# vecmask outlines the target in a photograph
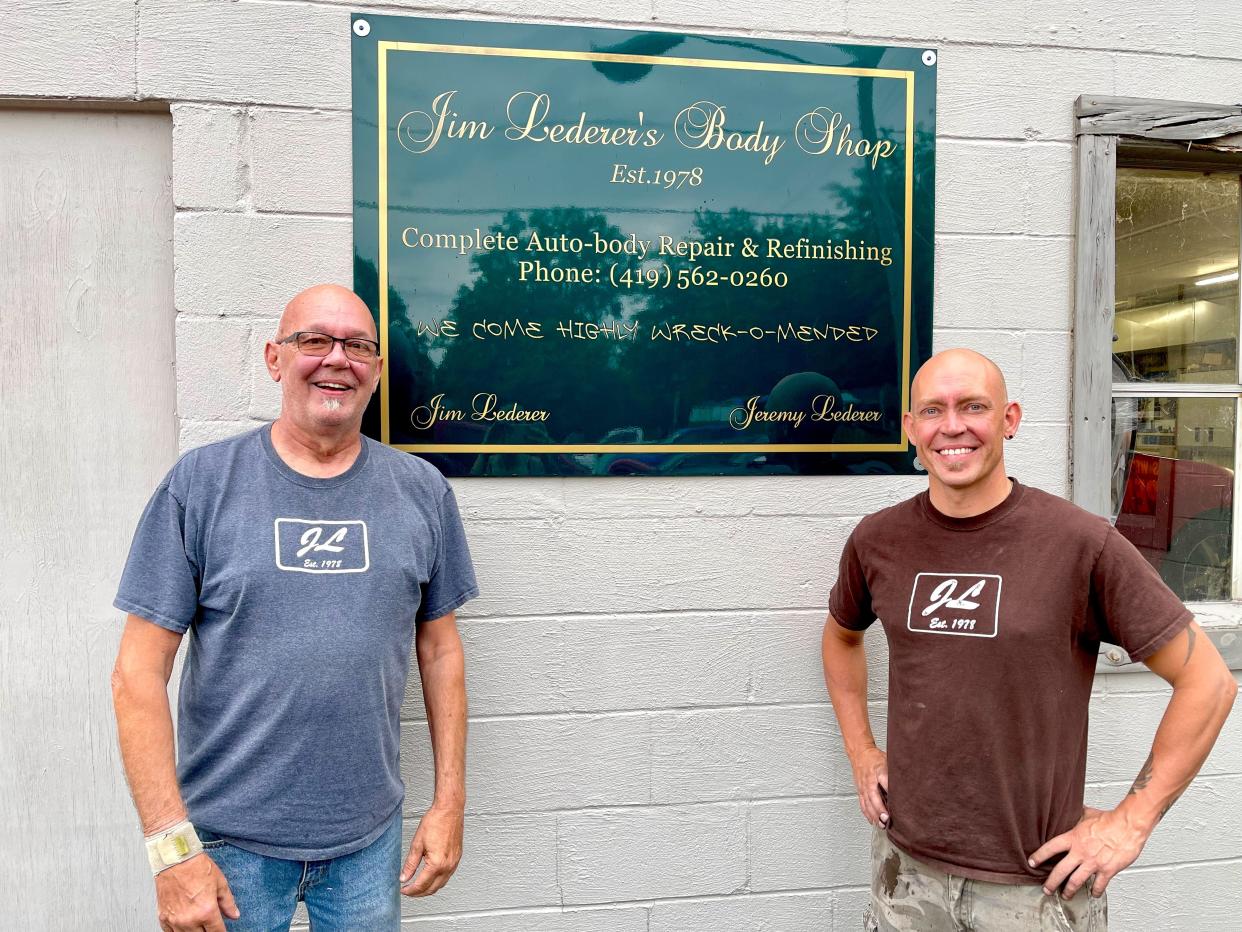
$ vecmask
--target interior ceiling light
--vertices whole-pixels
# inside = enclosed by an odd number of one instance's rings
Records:
[[[1239,280],[1239,270],[1235,270],[1206,277],[1195,281],[1193,285],[1201,287]]]

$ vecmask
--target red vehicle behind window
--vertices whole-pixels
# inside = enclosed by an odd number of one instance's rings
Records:
[[[1228,600],[1231,596],[1230,537],[1231,533],[1233,471],[1210,464],[1131,451],[1121,508],[1116,519],[1116,527],[1144,556],[1184,601]]]

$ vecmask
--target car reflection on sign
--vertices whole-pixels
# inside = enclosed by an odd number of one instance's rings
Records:
[[[678,462],[684,468],[677,470],[679,475],[691,471],[708,474],[741,471],[751,460],[764,460],[762,451],[735,453],[714,453],[710,451],[690,453],[670,449],[666,451],[649,451],[599,455],[594,468],[595,475],[645,475],[668,474],[670,465]],[[713,424],[682,428],[658,443],[663,446],[702,445],[738,443],[738,432],[725,424]],[[748,434],[748,441],[758,445],[766,442],[766,437]]]

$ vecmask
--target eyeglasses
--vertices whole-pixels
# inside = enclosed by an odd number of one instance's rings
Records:
[[[370,362],[379,355],[379,343],[363,338],[339,338],[324,333],[312,331],[298,331],[277,342],[281,344],[295,342],[299,353],[316,357],[324,357],[330,354],[335,343],[341,343],[347,357],[357,362]]]

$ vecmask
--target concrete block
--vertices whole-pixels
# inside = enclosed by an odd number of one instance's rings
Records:
[[[1242,835],[1242,808],[1235,803],[1242,788],[1242,775],[1199,776],[1162,820],[1148,842],[1135,866],[1169,865],[1200,860],[1223,860],[1238,857]],[[1087,787],[1086,804],[1096,808],[1113,809],[1119,804],[1129,789],[1130,782]]]
[[[1116,95],[1122,96],[1221,104],[1237,103],[1235,89],[1242,83],[1242,61],[1238,57],[1236,39],[1238,32],[1219,28],[1219,18],[1238,17],[1238,6],[1230,4],[1229,10],[1220,9],[1229,0],[1217,0],[1217,9],[1202,21],[1201,27],[1212,32],[1215,43],[1224,43],[1229,52],[1228,59],[1179,57],[1149,54],[1119,54],[1115,55],[1116,79]]]
[[[822,668],[821,637],[827,615],[826,608],[828,593],[836,575],[835,562],[826,572],[828,587],[824,596],[825,609],[802,612],[777,613],[755,617],[750,626],[751,643],[747,651],[751,661],[750,687],[753,701],[761,703],[823,702],[827,697]],[[887,694],[887,643],[881,624],[877,622],[868,629],[864,642],[867,655],[869,697],[882,700]]]
[[[1228,59],[1242,64],[1242,53],[1237,38],[1242,35],[1242,8],[1228,0],[1201,0],[1196,11],[1199,15],[1192,19],[1193,38],[1191,47],[1195,55],[1213,59]],[[1219,67],[1227,63],[1216,60],[1202,63]],[[1237,103],[1237,94],[1233,93],[1233,102]]]
[[[540,478],[517,484],[506,478],[471,477],[468,481],[457,480],[453,485],[461,513],[467,520],[550,520],[563,518],[569,510],[566,499],[575,485],[583,491],[579,508],[573,509],[574,514],[582,518],[597,517],[604,512],[614,514],[624,498],[614,487],[610,493],[611,480],[604,478],[579,478],[573,482],[556,478]],[[591,513],[588,502],[601,498],[600,513]],[[637,488],[639,483],[623,478],[621,484]],[[646,510],[640,505],[635,511],[646,515]]]
[[[583,20],[601,23],[615,24],[620,28],[629,28],[624,24],[644,25],[651,17],[651,0],[639,0],[620,11],[602,0],[524,0],[518,13],[512,0],[465,0],[461,2],[436,1],[417,4],[416,12],[421,15],[450,18],[467,14],[471,17],[499,18],[511,21],[521,19],[576,21]],[[408,0],[376,0],[365,5],[383,13],[399,14],[414,11],[416,6]],[[349,0],[321,0],[348,9],[357,9],[359,5]]]
[[[470,524],[468,531],[483,594],[471,607],[473,614],[532,614],[550,612],[593,612],[606,605],[613,612],[770,608],[824,604],[825,567],[832,565],[853,522],[836,518],[801,517],[740,520],[686,520],[670,522],[639,519],[613,522],[602,535],[598,523],[567,521],[553,526],[523,522]],[[538,554],[538,572],[532,572],[531,554]]]
[[[1145,696],[1106,696],[1092,699],[1090,711],[1090,727],[1087,772],[1087,782],[1122,781],[1128,784],[1138,773],[1150,749],[1156,728],[1168,702],[1168,696],[1149,695]]]
[[[517,484],[505,479],[473,478],[454,485],[462,512],[472,519],[556,519],[571,516],[579,520],[610,521],[621,513],[657,518],[744,516],[764,517],[796,514],[857,517],[896,503],[921,489],[926,481],[916,476],[854,476],[848,477],[701,477],[688,484],[684,479],[662,478],[622,479],[614,477],[532,480]]]
[[[1027,485],[1037,487],[1051,494],[1067,498],[1070,491],[1068,462],[1069,452],[1069,429],[1067,425],[1026,423],[1021,426],[1016,437],[1006,448],[1006,465],[1008,473]]]
[[[32,97],[82,97],[120,99],[135,97],[135,76],[134,61],[136,4],[131,0],[99,0],[67,3],[62,0],[29,0],[6,6],[4,55],[0,57],[0,85],[5,96]]]
[[[1168,683],[1144,667],[1140,666],[1133,669],[1127,669],[1123,672],[1111,673],[1097,673],[1094,683],[1094,688],[1111,697],[1147,693],[1162,695],[1167,700],[1171,693],[1171,688]]]
[[[735,29],[754,30],[761,33],[782,32],[815,33],[818,41],[849,41],[846,31],[846,14],[847,0],[827,0],[823,3],[812,0],[798,0],[782,5],[780,16],[773,16],[771,9],[742,0],[654,0],[651,17],[657,24],[682,26],[695,31],[710,29]]]
[[[466,620],[459,624],[466,655],[467,691],[473,716],[522,713],[613,711],[746,702],[749,657],[745,617],[717,620],[704,617],[648,618],[628,618]],[[403,718],[418,719],[424,715],[417,669],[413,667],[407,687]]]
[[[1114,85],[1116,96],[1157,99],[1191,100],[1211,103],[1220,89],[1219,85],[1207,88],[1212,97],[1184,96],[1201,86],[1185,74],[1196,64],[1194,59],[1137,52],[1133,53],[1118,53],[1114,55],[1115,80]],[[1097,90],[1084,93],[1097,94],[1103,93]],[[1220,80],[1216,77],[1214,83]]]
[[[1068,236],[1074,233],[1075,202],[1074,195],[1076,160],[1074,147],[1067,144],[1049,143],[1028,145],[1025,171],[1024,206],[1024,231],[1036,234],[1059,236]]]
[[[326,282],[352,286],[352,223],[346,219],[263,216],[236,214],[181,214],[174,221],[174,250],[177,310],[183,314],[277,317],[293,296],[310,285]]]
[[[1007,142],[971,142],[943,139],[937,143],[936,215],[937,233],[1018,233],[1029,232],[1025,227],[1025,178],[1028,157],[1026,146]]]
[[[178,417],[194,420],[239,420],[246,417],[248,392],[245,380],[238,378],[238,373],[245,371],[251,324],[243,320],[192,318],[182,315],[176,321]]]
[[[655,903],[651,908],[649,932],[763,932],[789,932],[796,929],[825,930],[832,928],[833,894],[826,892],[812,891],[788,894],[766,895],[740,895],[708,900],[693,900]]]
[[[755,891],[822,888],[869,883],[869,870],[871,827],[862,816],[855,796],[844,798],[788,800],[751,803],[748,846],[751,872],[751,889]]]
[[[1070,238],[998,237],[939,237],[937,244],[935,294],[935,326],[943,328],[968,328],[986,322],[991,328],[1023,330],[1030,327],[1069,329],[1072,311],[1072,285],[1074,274],[1073,242]]]
[[[1084,5],[1076,0],[1052,0],[1006,5],[1001,16],[982,0],[955,3],[951,0],[934,0],[920,8],[920,16],[911,18],[900,0],[880,0],[868,3],[849,3],[846,19],[851,33],[888,42],[930,44],[941,42],[1049,46],[1106,50],[1146,50],[1185,53],[1195,52],[1196,23],[1204,19],[1198,7],[1171,7],[1158,0],[1141,0],[1132,7]]]
[[[1238,921],[1237,891],[1242,888],[1242,862],[1235,858],[1223,863],[1192,864],[1148,869],[1134,867],[1120,873],[1109,885],[1110,930],[1114,932],[1150,932],[1157,929],[1169,932],[1236,932]]]
[[[1156,728],[1172,694],[1167,691],[1163,694],[1109,695],[1092,700],[1087,776],[1088,782],[1122,781],[1128,786],[1137,774],[1151,747]],[[1236,715],[1227,720],[1216,744],[1200,772],[1200,779],[1206,776],[1242,774],[1242,718]]]
[[[647,907],[623,905],[600,908],[549,908],[538,910],[458,916],[454,915],[433,916],[404,920],[400,928],[428,932],[647,932]]]
[[[970,349],[983,354],[992,359],[1005,375],[1008,382],[1020,382],[1022,370],[1023,335],[1012,331],[986,330],[947,330],[935,329],[933,333],[933,351],[937,353],[952,348]]]
[[[642,616],[620,619],[578,619],[560,622],[525,619],[503,620],[463,620],[459,625],[465,647],[468,693],[472,715],[479,717],[503,714],[686,708],[747,703],[822,703],[826,697],[818,646],[825,616],[822,610],[756,616],[753,620],[676,618],[659,625]],[[887,690],[887,645],[880,624],[870,628],[866,637],[871,698],[882,700]],[[424,717],[417,667],[412,665],[402,719],[421,721]]]
[[[1069,423],[1070,384],[1072,380],[1072,338],[1069,332],[1035,332],[1025,334],[1023,339],[1022,364],[1019,379],[1009,384],[1010,397],[1022,405],[1024,419],[1027,423],[1038,422]]]
[[[239,108],[175,104],[171,109],[173,120],[173,192],[175,205],[180,208],[219,209],[228,210],[237,209],[246,191],[247,181],[245,142],[247,122],[245,110]]]
[[[471,813],[515,812],[643,804],[650,802],[648,717],[644,714],[498,719],[470,722],[468,738],[467,805]],[[403,729],[403,775],[407,784],[407,804],[416,812],[430,804],[434,788],[433,770],[426,729],[409,722]]]
[[[853,793],[852,773],[831,709],[827,704],[808,707],[763,707],[703,710],[651,716],[651,784],[653,801],[663,803]]]
[[[746,624],[735,618],[718,619],[696,615],[667,618],[590,621],[567,620],[562,626],[563,662],[555,688],[570,708],[612,707],[619,708],[660,708],[736,702],[745,700],[748,662]]]
[[[258,319],[253,321],[247,359],[250,388],[248,413],[252,419],[264,421],[274,420],[279,416],[282,402],[282,390],[280,384],[273,380],[267,368],[264,353],[266,343],[276,335],[278,319]]]
[[[1069,145],[1058,143],[1019,144],[1007,142],[946,140],[939,141],[937,156],[937,232],[970,234],[1029,233],[1048,235],[1069,235],[1072,231],[1073,150]]]
[[[465,621],[460,625],[467,659],[467,689],[475,716],[537,712],[602,711],[740,703],[746,701],[749,660],[747,619],[743,616],[719,619],[701,615],[666,618],[650,617]],[[416,682],[407,691],[407,711],[422,709]]]
[[[833,890],[833,922],[831,927],[834,932],[857,932],[863,927],[863,919],[865,911],[870,902],[870,887],[859,887]]]
[[[253,372],[252,393],[249,412],[251,418],[260,422],[267,422],[274,421],[280,414],[282,399],[280,386],[268,376],[265,381],[261,376],[267,376],[265,367],[261,372]],[[261,368],[252,362],[252,367],[256,369]]]
[[[850,2],[847,8],[847,24],[851,33],[867,41],[875,41],[887,44],[923,44],[931,46],[944,42],[1024,42],[1022,13],[1010,9],[1006,15],[996,15],[996,8],[983,0],[966,0],[962,3],[951,0],[934,0],[920,7],[919,16],[911,16],[909,7],[896,0],[880,0],[868,3]]]
[[[746,871],[746,816],[741,805],[715,805],[597,810],[562,814],[558,817],[560,886],[566,905],[731,893],[742,887]]]
[[[202,420],[181,420],[178,446],[181,453],[197,447],[232,437],[259,426],[257,422],[240,420],[236,421]]]
[[[352,122],[349,112],[306,112],[258,108],[254,111],[251,144],[252,195],[254,207],[259,211],[322,212],[349,214],[352,210]]]
[[[328,7],[250,2],[218,3],[207,0],[143,0],[138,19],[137,80],[141,97],[239,103],[268,103],[344,110],[350,108],[350,22],[347,10]]]
[[[464,825],[463,855],[458,869],[448,884],[431,898],[402,899],[402,916],[410,919],[442,913],[560,905],[557,879],[555,815],[545,815],[467,816]],[[407,813],[404,828],[404,850],[407,850],[421,816]]]
[[[828,597],[837,572],[837,563],[833,562],[824,566],[824,590],[821,599],[824,608],[820,610],[778,612],[755,617],[750,624],[747,651],[750,658],[750,693],[753,701],[764,704],[782,702],[822,702],[826,697],[820,652],[822,632],[827,616]]]
[[[937,102],[937,131],[941,136],[968,137],[987,139],[1074,140],[1073,103],[1082,93],[1111,94],[1115,79],[1112,55],[1103,52],[1047,48],[1025,49],[997,46],[956,46],[942,50],[938,61]]]
[[[1195,6],[1164,3],[1160,0],[1136,0],[1123,6],[1104,4],[1084,4],[1078,0],[1041,0],[1026,5],[1025,41],[1032,44],[1104,49],[1138,49],[1169,53],[1194,53],[1196,49],[1195,36],[1199,13]]]

